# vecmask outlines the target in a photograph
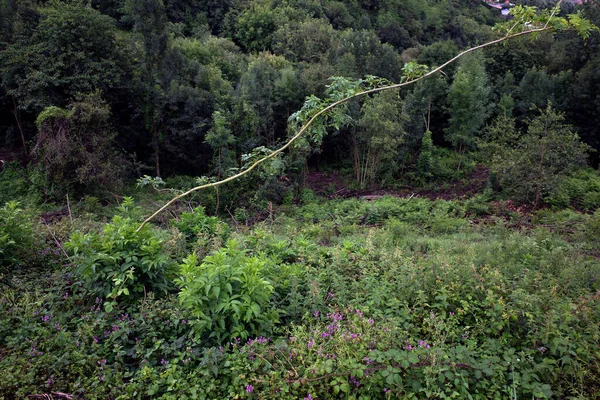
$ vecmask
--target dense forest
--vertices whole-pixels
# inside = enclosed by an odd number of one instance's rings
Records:
[[[0,398],[108,399],[251,398],[263,399],[492,398],[600,398],[600,175],[598,171],[600,143],[600,6],[594,1],[523,0],[516,4],[471,0],[0,0]]]

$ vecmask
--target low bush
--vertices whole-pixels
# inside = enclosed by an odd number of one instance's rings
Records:
[[[60,391],[81,398],[161,398],[165,399],[262,398],[597,398],[600,392],[598,340],[600,336],[600,264],[597,257],[598,217],[569,210],[541,210],[514,229],[513,222],[491,216],[473,227],[464,218],[466,203],[385,198],[369,202],[353,200],[309,204],[297,209],[286,208],[286,213],[231,234],[236,239],[202,259],[194,252],[183,261],[178,276],[170,257],[162,264],[166,279],[180,288],[179,296],[158,296],[162,280],[146,274],[141,260],[157,260],[180,232],[147,228],[136,233],[138,224],[121,215],[99,232],[87,227],[90,253],[70,246],[88,246],[86,240],[74,239],[69,246],[75,268],[57,266],[52,274],[26,269],[10,278],[18,287],[3,286],[0,295],[0,395],[9,398]],[[191,215],[190,238],[210,224],[211,217]],[[133,278],[119,286],[117,278],[134,267]],[[51,227],[61,241],[67,231],[57,224]],[[147,294],[133,291],[139,281],[146,282]]]
[[[31,216],[24,210],[20,207],[18,202],[14,201],[9,201],[0,208],[0,272],[10,266],[18,264],[25,265],[30,264],[35,257],[35,245],[37,236],[30,221]]]
[[[90,293],[109,300],[104,305],[107,311],[111,311],[119,301],[133,302],[144,296],[151,291],[166,293],[174,287],[172,282],[175,272],[176,263],[163,251],[162,242],[148,225],[137,231],[139,225],[130,219],[115,215],[111,223],[105,224],[100,233],[92,232],[84,234],[75,232],[65,247],[72,253],[75,270],[83,285]]]
[[[600,175],[597,170],[589,169],[590,168],[576,171],[563,179],[551,192],[545,202],[556,208],[563,208],[571,206],[580,209],[588,211],[593,211],[600,207]]]
[[[256,257],[248,257],[235,241],[230,241],[226,247],[205,258],[200,264],[196,255],[192,254],[186,258],[181,266],[180,277],[175,281],[180,288],[179,298],[183,306],[189,309],[195,318],[192,322],[199,338],[205,339],[212,343],[221,344],[234,338],[246,339],[252,336],[266,335],[272,332],[279,319],[279,313],[269,303],[274,290],[273,284],[266,279],[265,267],[269,260]]]
[[[185,212],[180,215],[179,220],[174,221],[173,225],[182,233],[189,248],[193,248],[197,251],[206,254],[212,249],[216,249],[222,246],[229,238],[231,231],[228,225],[222,222],[216,217],[210,217],[205,215],[204,207],[197,207],[191,212]]]

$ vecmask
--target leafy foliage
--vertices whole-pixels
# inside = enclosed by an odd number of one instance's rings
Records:
[[[205,215],[205,211],[203,207],[196,207],[193,212],[186,212],[182,213],[179,220],[172,222],[183,235],[187,243],[194,248],[196,253],[204,255],[212,248],[218,249],[229,240],[230,230],[229,226],[222,222],[216,217],[209,217]]]
[[[182,305],[190,310],[196,319],[193,323],[198,336],[207,338],[211,342],[220,343],[237,338],[245,340],[253,336],[265,335],[271,332],[278,321],[278,311],[269,307],[269,301],[274,289],[272,284],[265,277],[265,264],[269,261],[255,257],[248,257],[235,241],[230,241],[226,247],[208,256],[198,266],[198,258],[193,254],[187,257],[181,266],[181,276],[176,282],[181,289],[179,296]]]
[[[462,60],[448,93],[448,110],[451,115],[446,137],[460,153],[475,146],[475,137],[482,127],[488,114],[489,99],[490,91],[484,66],[481,57],[470,56]]]
[[[577,167],[585,164],[589,147],[581,142],[577,134],[572,132],[572,128],[564,123],[563,115],[553,110],[549,103],[547,108],[541,111],[541,115],[531,121],[527,133],[518,137],[512,145],[508,144],[503,146],[502,161],[498,160],[496,166],[500,175],[500,181],[507,191],[514,193],[518,198],[529,201],[537,207],[556,188],[565,175]]]
[[[85,95],[81,95],[69,106],[69,110],[51,106],[43,110],[36,120],[39,132],[35,145],[32,152],[42,167],[46,170],[49,182],[57,186],[55,195],[61,195],[70,189],[79,189],[83,186],[98,185],[110,188],[118,186],[121,177],[124,164],[117,156],[113,148],[113,142],[115,135],[110,124],[110,109],[98,91]]]
[[[175,263],[164,251],[159,237],[148,227],[138,231],[136,221],[119,216],[115,216],[111,223],[105,224],[100,233],[85,233],[76,232],[65,246],[72,254],[77,274],[87,292],[109,299],[104,306],[109,313],[120,302],[133,302],[143,297],[149,292],[166,293],[173,288],[171,280],[175,271]]]
[[[19,203],[15,201],[9,201],[0,208],[0,271],[4,272],[8,266],[20,263],[26,263],[31,261],[27,256],[34,245],[35,237],[31,223],[28,221],[28,217],[24,210],[19,207]]]
[[[423,179],[428,180],[432,175],[432,162],[433,164],[432,156],[433,144],[431,131],[427,130],[423,136],[421,147],[421,151],[417,162],[417,166],[419,173]]]
[[[117,48],[114,23],[111,18],[78,1],[72,2],[52,1],[41,10],[41,21],[30,34],[22,36],[3,51],[1,68],[3,79],[3,85],[17,100],[21,109],[39,112],[45,107],[52,106],[64,107],[76,93],[89,93],[96,89],[107,91],[114,89],[123,84],[124,73]]]

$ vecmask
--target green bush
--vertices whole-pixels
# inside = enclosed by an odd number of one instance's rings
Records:
[[[42,199],[42,192],[40,189],[40,182],[35,182],[40,180],[39,174],[30,172],[15,162],[8,162],[3,165],[3,169],[0,172],[0,186],[3,190],[0,190],[0,205],[12,200],[20,199],[18,200],[24,204],[35,205],[41,203]]]
[[[571,206],[588,211],[592,211],[600,207],[600,174],[595,170],[589,168],[576,171],[563,179],[549,195],[546,199],[547,203],[557,208],[563,208]]]
[[[206,249],[218,248],[229,239],[231,231],[228,225],[222,222],[216,217],[210,217],[206,216],[204,207],[195,207],[194,212],[185,212],[181,214],[179,220],[173,221],[173,225],[183,234],[187,243],[191,246],[195,243],[197,247],[207,253]]]
[[[266,264],[270,261],[256,257],[248,257],[234,240],[228,242],[227,247],[220,250],[207,257],[199,265],[197,256],[192,254],[186,258],[181,266],[180,277],[176,281],[181,289],[179,295],[182,305],[189,309],[197,319],[192,322],[199,337],[203,337],[214,343],[223,343],[234,338],[246,339],[252,336],[265,335],[273,331],[274,327],[279,321],[278,311],[270,307],[269,303],[274,290],[273,284],[266,279],[265,272]]]
[[[146,292],[154,291],[166,293],[173,287],[172,282],[176,264],[163,250],[162,242],[152,230],[147,225],[137,232],[138,224],[130,219],[115,215],[111,223],[105,225],[100,233],[91,233],[83,234],[76,231],[65,246],[72,254],[77,273],[86,289],[90,292],[110,300],[105,303],[105,308],[109,311],[115,306],[118,301],[134,301],[145,296]]]
[[[27,264],[31,262],[34,257],[36,237],[32,225],[29,221],[30,216],[25,211],[19,207],[19,203],[15,201],[8,201],[0,210],[0,268],[4,268],[11,265],[18,264]]]

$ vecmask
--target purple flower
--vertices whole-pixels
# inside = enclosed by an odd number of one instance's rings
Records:
[[[310,394],[306,394],[308,395],[303,399],[306,400],[313,400],[312,396]]]
[[[163,365],[166,365],[167,363],[168,362],[163,359],[161,361],[162,366]]]
[[[247,393],[252,393],[254,389],[252,385],[248,384],[250,385],[246,385],[245,389]]]
[[[44,321],[44,323],[49,321],[52,318],[48,315],[43,316],[41,319],[43,323]]]

